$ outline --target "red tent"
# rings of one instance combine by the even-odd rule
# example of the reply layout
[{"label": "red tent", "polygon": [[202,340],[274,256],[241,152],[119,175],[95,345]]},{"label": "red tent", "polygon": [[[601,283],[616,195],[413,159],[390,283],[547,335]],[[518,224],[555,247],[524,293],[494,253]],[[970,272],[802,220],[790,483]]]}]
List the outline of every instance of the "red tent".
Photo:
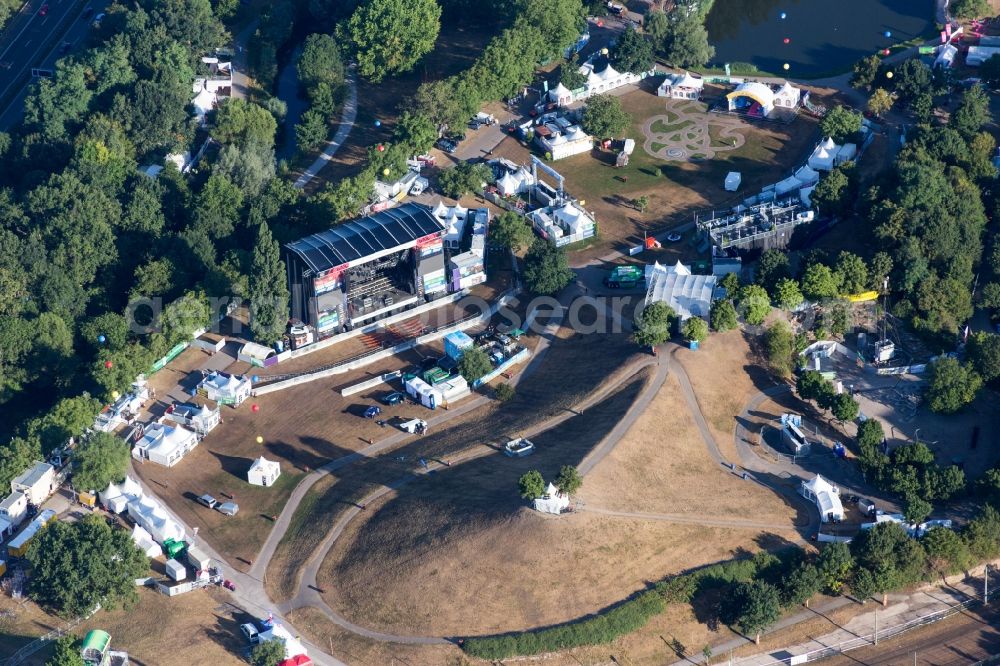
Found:
[{"label": "red tent", "polygon": [[312,666],[313,663],[310,658],[304,654],[300,654],[284,660],[280,662],[278,666]]}]

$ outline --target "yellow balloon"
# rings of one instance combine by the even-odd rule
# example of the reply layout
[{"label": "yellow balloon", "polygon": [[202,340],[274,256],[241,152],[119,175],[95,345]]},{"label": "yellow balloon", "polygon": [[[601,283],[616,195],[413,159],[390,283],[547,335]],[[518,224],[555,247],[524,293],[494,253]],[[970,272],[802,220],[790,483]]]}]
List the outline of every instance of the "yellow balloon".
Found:
[{"label": "yellow balloon", "polygon": [[606,47],[601,49],[601,54],[603,55],[607,55],[609,52],[608,47],[607,49]]},{"label": "yellow balloon", "polygon": [[112,394],[113,399],[117,400],[120,396],[120,393],[117,391],[113,391]]},{"label": "yellow balloon", "polygon": [[580,200],[580,206],[585,206],[586,202],[585,200]]},{"label": "yellow balloon", "polygon": [[264,438],[261,436],[257,436],[256,440],[258,444],[262,444],[264,442]]},{"label": "yellow balloon", "polygon": [[893,78],[893,73],[892,71],[889,71],[886,73],[886,77],[890,79]]},{"label": "yellow balloon", "polygon": [[385,168],[383,171],[383,175],[389,176],[388,175],[390,174],[390,170],[389,168]]},{"label": "yellow balloon", "polygon": [[789,71],[790,67],[789,63],[784,63],[783,65],[783,69],[787,71],[788,69]]}]

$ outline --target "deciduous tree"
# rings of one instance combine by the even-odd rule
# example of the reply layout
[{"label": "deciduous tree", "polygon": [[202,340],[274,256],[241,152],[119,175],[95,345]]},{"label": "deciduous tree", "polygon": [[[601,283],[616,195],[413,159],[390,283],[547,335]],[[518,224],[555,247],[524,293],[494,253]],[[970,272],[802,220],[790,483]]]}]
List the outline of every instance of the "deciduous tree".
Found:
[{"label": "deciduous tree", "polygon": [[440,29],[441,7],[433,0],[374,0],[359,5],[349,19],[338,29],[339,35],[356,60],[359,74],[375,82],[410,70],[427,53],[433,48]]},{"label": "deciduous tree", "polygon": [[606,138],[620,135],[631,122],[631,116],[622,109],[620,99],[616,96],[601,94],[589,98],[580,124],[587,133],[597,138]]},{"label": "deciduous tree", "polygon": [[121,438],[102,432],[97,432],[90,435],[75,451],[73,484],[78,492],[102,491],[111,483],[117,483],[123,480],[127,472],[130,456],[128,444]]},{"label": "deciduous tree", "polygon": [[552,295],[558,293],[573,280],[574,272],[569,268],[564,249],[555,246],[555,244],[540,238],[535,238],[525,256],[522,274],[527,288],[534,293],[544,295]]},{"label": "deciduous tree", "polygon": [[746,323],[750,325],[755,326],[763,324],[771,310],[770,299],[766,291],[760,285],[746,285],[741,290],[739,302]]},{"label": "deciduous tree", "polygon": [[525,499],[532,500],[540,497],[544,494],[545,488],[544,480],[540,472],[536,470],[530,470],[521,476],[518,483],[520,496]]},{"label": "deciduous tree", "polygon": [[879,72],[881,65],[881,58],[876,55],[869,55],[855,63],[851,80],[851,85],[856,88],[869,89],[876,78]]},{"label": "deciduous tree", "polygon": [[111,527],[101,516],[89,515],[74,523],[59,521],[53,522],[33,539],[27,555],[32,571],[29,587],[30,597],[41,605],[54,611],[64,617],[76,617],[90,612],[98,604],[109,610],[121,603],[131,603],[137,599],[135,580],[148,572],[148,559],[135,545],[128,531]]},{"label": "deciduous tree", "polygon": [[719,332],[723,332],[734,329],[738,326],[738,319],[736,309],[730,299],[718,299],[711,304],[710,317],[712,328]]},{"label": "deciduous tree", "polygon": [[531,228],[524,217],[510,211],[505,211],[495,218],[489,226],[489,235],[492,241],[503,247],[517,251],[527,246],[531,243],[533,236]]},{"label": "deciduous tree", "polygon": [[895,102],[895,95],[891,93],[883,88],[876,88],[873,92],[867,103],[867,107],[869,111],[879,118],[890,110]]},{"label": "deciduous tree", "polygon": [[654,347],[663,343],[671,338],[671,330],[676,314],[667,304],[661,301],[656,301],[644,307],[635,320],[635,329],[633,333],[633,339],[638,345]]},{"label": "deciduous tree", "polygon": [[700,342],[707,338],[709,330],[708,323],[700,317],[693,316],[685,320],[681,328],[681,332],[685,340],[692,342]]},{"label": "deciduous tree", "polygon": [[926,390],[928,405],[932,411],[943,413],[954,413],[973,401],[982,385],[982,379],[969,364],[963,365],[956,359],[949,357],[942,357],[930,365],[930,378]]},{"label": "deciduous tree", "polygon": [[776,302],[779,307],[785,310],[792,310],[802,304],[804,298],[797,281],[789,278],[785,278],[778,281],[776,285],[774,293]]},{"label": "deciduous tree", "polygon": [[486,375],[493,370],[493,366],[485,350],[480,347],[473,347],[465,350],[458,366],[459,372],[465,380],[471,383]]},{"label": "deciduous tree", "polygon": [[619,37],[615,46],[612,60],[617,70],[637,74],[649,71],[655,63],[652,42],[633,28],[627,28]]},{"label": "deciduous tree", "polygon": [[576,493],[582,485],[583,481],[576,467],[569,465],[563,465],[560,469],[559,474],[555,481],[555,485],[559,488],[559,490],[567,495],[572,495]]},{"label": "deciduous tree", "polygon": [[820,129],[823,135],[831,138],[838,143],[842,143],[848,140],[860,131],[863,119],[862,115],[843,106],[836,106],[828,111],[820,122]]},{"label": "deciduous tree", "polygon": [[303,89],[308,90],[313,88],[320,83],[324,83],[335,89],[344,83],[344,67],[337,43],[331,35],[320,33],[314,33],[307,36],[303,44],[303,51],[296,65],[299,83]]}]

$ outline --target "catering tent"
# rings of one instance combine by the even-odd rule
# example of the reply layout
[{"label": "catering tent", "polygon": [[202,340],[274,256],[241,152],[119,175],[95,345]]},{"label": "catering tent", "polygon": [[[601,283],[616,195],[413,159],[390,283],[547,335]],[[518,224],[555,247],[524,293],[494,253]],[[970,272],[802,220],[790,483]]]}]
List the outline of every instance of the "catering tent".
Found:
[{"label": "catering tent", "polygon": [[789,176],[789,177],[777,183],[774,187],[775,196],[779,197],[802,188],[804,184],[794,176]]},{"label": "catering tent", "polygon": [[276,461],[270,461],[262,457],[258,457],[254,462],[248,471],[248,482],[253,485],[268,487],[272,485],[280,475],[280,464]]},{"label": "catering tent", "polygon": [[145,553],[147,557],[154,558],[162,555],[162,548],[153,539],[149,532],[139,525],[134,525],[132,533],[132,538],[138,548]]},{"label": "catering tent", "polygon": [[838,165],[855,159],[857,152],[857,145],[854,143],[846,143],[840,147],[836,157],[835,164]]},{"label": "catering tent", "polygon": [[558,514],[569,506],[569,497],[560,491],[554,484],[550,482],[547,487],[545,493],[542,497],[533,500],[533,508],[538,511],[545,513]]},{"label": "catering tent", "polygon": [[645,301],[646,305],[659,301],[664,302],[671,307],[682,321],[695,315],[707,319],[718,278],[712,275],[693,275],[690,269],[679,262],[673,266],[664,266],[657,262],[646,266],[645,274],[647,289]]},{"label": "catering tent", "polygon": [[736,171],[730,171],[725,178],[725,190],[734,192],[737,191],[741,183],[741,173]]},{"label": "catering tent", "polygon": [[444,402],[443,397],[440,392],[436,387],[432,386],[418,377],[414,377],[406,381],[405,386],[405,392],[426,407],[430,409],[435,409]]},{"label": "catering tent", "polygon": [[802,480],[800,487],[800,494],[807,498],[814,501],[819,511],[822,522],[838,522],[843,520],[845,515],[844,510],[839,494],[839,489],[820,475],[817,475],[809,481]]},{"label": "catering tent", "polygon": [[169,538],[179,542],[184,540],[185,534],[183,527],[170,517],[159,501],[150,497],[144,496],[128,503],[127,509],[129,517],[146,530],[156,542],[161,544]]}]

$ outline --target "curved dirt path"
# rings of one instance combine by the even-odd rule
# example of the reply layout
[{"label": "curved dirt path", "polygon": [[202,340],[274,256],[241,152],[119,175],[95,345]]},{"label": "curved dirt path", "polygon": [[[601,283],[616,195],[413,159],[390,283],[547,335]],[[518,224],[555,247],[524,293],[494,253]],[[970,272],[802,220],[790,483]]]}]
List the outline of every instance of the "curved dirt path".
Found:
[{"label": "curved dirt path", "polygon": [[348,96],[344,103],[343,111],[340,123],[334,138],[326,142],[326,146],[319,156],[301,175],[294,183],[294,188],[303,189],[326,165],[331,160],[347,137],[352,129],[356,119],[358,94],[355,68],[351,65],[348,69],[345,79],[349,89]]}]

